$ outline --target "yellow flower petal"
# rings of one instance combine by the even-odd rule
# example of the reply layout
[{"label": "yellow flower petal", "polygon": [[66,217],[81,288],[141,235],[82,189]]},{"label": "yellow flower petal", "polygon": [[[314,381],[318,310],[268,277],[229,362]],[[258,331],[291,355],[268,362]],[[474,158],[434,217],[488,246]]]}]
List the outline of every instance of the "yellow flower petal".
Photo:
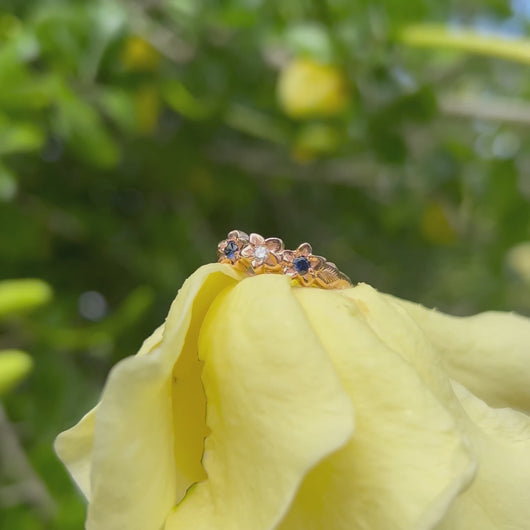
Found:
[{"label": "yellow flower petal", "polygon": [[[460,494],[450,508],[448,516],[440,526],[441,530],[490,530],[504,528],[525,529],[530,518],[528,496],[530,477],[528,470],[530,451],[527,416],[512,410],[493,410],[453,381],[448,393],[445,374],[446,369],[473,383],[487,395],[501,401],[500,397],[514,399],[521,394],[510,395],[510,390],[502,393],[499,386],[493,387],[497,392],[491,392],[491,379],[495,380],[495,368],[513,378],[518,390],[523,389],[528,364],[521,364],[528,347],[528,320],[514,315],[491,313],[464,318],[450,317],[409,302],[401,301],[387,295],[380,296],[368,286],[362,284],[357,288],[345,291],[344,295],[357,300],[367,321],[378,336],[410,363],[431,389],[446,406],[469,439],[471,448],[478,464],[478,473],[468,490]],[[474,370],[480,370],[478,352],[483,355],[487,369],[482,370],[481,377],[486,378],[486,384],[472,374]],[[518,362],[520,376],[508,368],[510,362]],[[400,326],[391,320],[391,312],[402,315]],[[455,348],[460,356],[455,359],[450,349]]]},{"label": "yellow flower petal", "polygon": [[360,311],[357,318],[362,318],[385,344],[413,367],[423,382],[460,423],[465,424],[460,404],[452,388],[438,351],[431,343],[429,335],[425,334],[413,317],[393,298],[379,293],[369,285],[360,283],[354,288],[343,291],[342,294],[355,302]]},{"label": "yellow flower petal", "polygon": [[[295,293],[320,341],[331,359],[355,407],[356,415],[356,433],[344,448],[330,456],[309,473],[279,530],[315,530],[325,528],[336,530],[352,530],[359,529],[396,530],[427,529],[440,520],[450,502],[468,483],[474,471],[474,464],[461,431],[451,415],[423,382],[414,369],[395,351],[384,342],[366,321],[366,313],[377,306],[374,300],[383,297],[365,285],[345,292],[331,292],[314,289],[297,289]],[[403,315],[386,307],[387,326],[403,329]],[[364,298],[370,298],[370,306],[362,302]],[[413,353],[421,356],[421,350]]]},{"label": "yellow flower petal", "polygon": [[[91,496],[90,479],[90,472],[94,439],[95,414],[98,406],[96,406],[85,415],[76,425],[60,434],[55,441],[54,448],[57,454],[64,464],[84,495],[89,501]],[[137,355],[145,355],[152,352],[161,342],[164,329],[164,325],[162,325],[149,337],[145,340]]]},{"label": "yellow flower petal", "polygon": [[444,358],[446,368],[452,378],[461,383],[474,394],[494,407],[511,407],[530,412],[530,319],[513,314],[496,312],[488,312],[468,317],[455,317],[443,314],[416,304],[388,297],[405,309],[425,332],[431,342]]},{"label": "yellow flower petal", "polygon": [[321,347],[293,294],[287,277],[277,275],[265,275],[247,279],[218,297],[211,308],[203,325],[199,341],[199,354],[204,360],[203,381],[208,403],[207,423],[211,432],[206,441],[203,462],[209,478],[192,489],[168,519],[166,530],[192,529],[197,530],[229,529],[262,530],[275,528],[287,509],[302,479],[315,464],[340,447],[350,438],[353,431],[353,408],[325,352]]},{"label": "yellow flower petal", "polygon": [[530,418],[525,414],[509,409],[493,409],[458,383],[454,383],[455,391],[471,421],[470,432],[475,452],[480,463],[477,476],[471,487],[456,500],[437,530],[527,530],[530,519]]},{"label": "yellow flower petal", "polygon": [[[241,275],[227,265],[213,264],[201,268],[187,280],[173,303],[160,339],[161,327],[144,345],[139,355],[125,359],[116,365],[110,375],[98,407],[75,427],[58,437],[56,449],[82,488],[90,497],[86,527],[90,530],[144,530],[160,528],[169,512],[191,484],[187,470],[178,467],[174,454],[184,452],[186,447],[180,447],[176,436],[187,425],[175,425],[171,395],[175,386],[174,373],[182,353],[197,355],[196,338],[194,347],[187,347],[188,331],[199,326],[210,303],[221,290],[240,279]],[[90,488],[86,485],[87,466],[90,467]]]},{"label": "yellow flower petal", "polygon": [[160,349],[156,349],[149,355],[125,359],[113,368],[106,385],[100,405],[96,412],[91,474],[91,501],[89,505],[86,526],[88,530],[112,530],[121,528],[136,529],[158,528],[162,523],[177,494],[177,489],[182,486],[178,481],[175,470],[171,404],[169,399],[171,380],[160,360]]},{"label": "yellow flower petal", "polygon": [[89,500],[91,496],[90,479],[90,472],[91,468],[94,437],[95,415],[98,407],[97,406],[92,409],[74,426],[58,435],[55,441],[54,446],[55,452],[67,468],[70,474],[85,497]]}]

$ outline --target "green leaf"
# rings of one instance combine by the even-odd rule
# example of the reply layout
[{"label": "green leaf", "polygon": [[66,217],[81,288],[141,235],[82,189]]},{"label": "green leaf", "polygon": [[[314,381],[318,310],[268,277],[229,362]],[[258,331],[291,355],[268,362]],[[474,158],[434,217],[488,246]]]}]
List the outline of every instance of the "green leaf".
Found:
[{"label": "green leaf", "polygon": [[320,24],[312,22],[313,23],[306,23],[289,26],[285,35],[285,40],[288,47],[296,56],[309,56],[323,62],[330,62],[333,58],[333,46],[326,28]]},{"label": "green leaf", "polygon": [[329,154],[335,152],[341,144],[342,138],[340,132],[333,126],[321,123],[308,124],[302,128],[297,136],[295,144],[296,148],[309,155],[320,155]]},{"label": "green leaf", "polygon": [[3,155],[21,152],[37,151],[41,148],[45,140],[45,136],[41,128],[31,123],[25,122],[17,122],[9,120],[4,117],[0,116],[0,155]]},{"label": "green leaf", "polygon": [[225,122],[231,127],[255,137],[263,139],[276,143],[283,144],[287,143],[288,138],[282,122],[256,109],[242,105],[234,104],[227,109],[225,116]]},{"label": "green leaf", "polygon": [[55,125],[58,132],[76,154],[90,164],[102,168],[114,167],[118,161],[120,155],[118,146],[112,137],[107,131],[97,110],[64,87],[58,103],[58,113]]},{"label": "green leaf", "polygon": [[31,71],[24,62],[14,44],[0,48],[0,108],[4,111],[14,109],[27,112],[42,108],[49,104],[54,88],[53,79],[51,75],[45,74],[36,74]]},{"label": "green leaf", "polygon": [[98,91],[98,101],[105,114],[120,127],[123,131],[128,132],[134,131],[136,127],[136,114],[133,96],[125,90],[114,88],[108,88]]},{"label": "green leaf", "polygon": [[102,323],[102,327],[117,332],[124,332],[132,326],[136,324],[146,312],[152,304],[154,300],[154,294],[153,289],[147,286],[140,286],[133,290],[122,303],[115,313],[107,321]]},{"label": "green leaf", "polygon": [[163,96],[168,105],[181,114],[193,120],[202,120],[208,118],[214,110],[214,106],[211,101],[208,102],[200,101],[188,91],[186,87],[180,82],[175,80],[171,80],[164,85],[163,90]]},{"label": "green leaf", "polygon": [[14,198],[16,194],[18,186],[16,178],[14,175],[7,167],[0,163],[0,201],[9,201]]}]

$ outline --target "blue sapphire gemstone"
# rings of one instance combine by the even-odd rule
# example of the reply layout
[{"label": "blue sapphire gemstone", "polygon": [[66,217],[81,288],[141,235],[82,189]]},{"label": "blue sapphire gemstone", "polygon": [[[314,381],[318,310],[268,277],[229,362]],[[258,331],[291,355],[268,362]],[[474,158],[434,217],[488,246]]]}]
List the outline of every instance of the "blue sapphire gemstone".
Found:
[{"label": "blue sapphire gemstone", "polygon": [[305,274],[309,271],[310,265],[309,260],[305,257],[298,257],[293,260],[293,265],[296,271],[300,274]]},{"label": "blue sapphire gemstone", "polygon": [[229,241],[226,246],[224,250],[224,254],[230,259],[234,258],[235,254],[239,249],[237,244],[233,241]]}]

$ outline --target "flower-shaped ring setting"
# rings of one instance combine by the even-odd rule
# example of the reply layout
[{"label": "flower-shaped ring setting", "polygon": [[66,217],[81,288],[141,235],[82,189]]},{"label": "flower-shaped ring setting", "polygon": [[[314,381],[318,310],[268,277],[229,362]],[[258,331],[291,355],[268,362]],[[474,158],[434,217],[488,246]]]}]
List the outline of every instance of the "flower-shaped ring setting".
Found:
[{"label": "flower-shaped ring setting", "polygon": [[283,241],[276,237],[265,238],[255,233],[248,235],[244,232],[237,230],[232,230],[225,239],[218,244],[218,261],[222,263],[228,263],[250,276],[267,273],[278,274],[283,274],[291,278],[292,282],[296,285],[307,287],[316,287],[328,289],[340,289],[352,287],[352,282],[345,274],[340,271],[334,263],[327,261],[324,257],[312,254],[312,246],[308,243],[303,243],[294,250],[285,249]]},{"label": "flower-shaped ring setting", "polygon": [[241,253],[242,259],[247,260],[250,268],[254,274],[269,273],[277,273],[282,272],[282,254],[284,251],[284,244],[281,239],[274,237],[265,239],[260,234],[252,233],[249,238],[249,243],[242,249]]},{"label": "flower-shaped ring setting", "polygon": [[317,280],[318,272],[326,262],[325,258],[318,256],[312,254],[312,246],[308,243],[302,243],[295,251],[287,250],[283,253],[284,273],[292,278],[297,280],[302,286],[312,286]]},{"label": "flower-shaped ring setting", "polygon": [[250,238],[248,234],[239,230],[233,230],[228,233],[227,238],[219,243],[217,252],[218,258],[218,262],[231,264],[240,270],[245,270],[245,266],[246,262],[240,259],[241,257],[241,252],[250,242]]}]

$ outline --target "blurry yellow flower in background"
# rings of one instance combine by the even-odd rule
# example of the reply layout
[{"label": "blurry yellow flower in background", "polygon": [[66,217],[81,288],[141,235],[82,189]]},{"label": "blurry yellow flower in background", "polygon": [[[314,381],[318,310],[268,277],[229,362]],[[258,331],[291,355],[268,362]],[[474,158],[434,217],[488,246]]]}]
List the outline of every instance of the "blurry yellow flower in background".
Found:
[{"label": "blurry yellow flower in background", "polygon": [[[136,89],[133,95],[133,101],[135,113],[135,128],[140,134],[147,135],[151,134],[156,130],[159,120],[162,104],[159,88],[153,83],[148,80],[142,82]],[[155,72],[159,68],[161,58],[160,54],[150,43],[140,36],[132,35],[125,40],[121,56],[123,67],[130,72],[145,73]]]},{"label": "blurry yellow flower in background", "polygon": [[450,245],[456,242],[457,235],[450,221],[444,205],[437,201],[431,201],[426,204],[420,220],[420,230],[425,239],[434,244],[441,245]]},{"label": "blurry yellow flower in background", "polygon": [[136,113],[136,126],[139,133],[147,135],[151,134],[157,129],[162,104],[159,92],[156,86],[148,85],[147,84],[139,87],[134,96],[134,102]]},{"label": "blurry yellow flower in background", "polygon": [[182,529],[213,530],[338,530],[375,529],[498,530],[502,528],[524,529],[530,519],[530,417],[530,320],[511,314],[487,313],[465,318],[452,317],[379,293],[366,284],[339,291],[292,287],[287,277],[273,274],[246,278],[227,265],[214,264],[202,267],[185,282],[171,307],[166,322],[146,340],[137,355],[123,360],[112,370],[98,406],[56,440],[56,450],[89,501],[87,530],[178,530]]},{"label": "blurry yellow flower in background", "polygon": [[286,114],[294,118],[317,117],[326,117],[339,114],[344,111],[350,100],[350,96],[347,86],[347,81],[343,72],[339,67],[329,64],[320,63],[309,58],[295,59],[285,66],[279,77],[277,91],[279,103]]},{"label": "blurry yellow flower in background", "polygon": [[530,241],[525,241],[511,248],[507,254],[506,260],[509,267],[520,279],[527,284],[530,285]]},{"label": "blurry yellow flower in background", "polygon": [[122,53],[122,62],[125,68],[131,71],[153,71],[158,68],[160,61],[160,54],[152,45],[140,36],[130,35],[125,42]]}]

